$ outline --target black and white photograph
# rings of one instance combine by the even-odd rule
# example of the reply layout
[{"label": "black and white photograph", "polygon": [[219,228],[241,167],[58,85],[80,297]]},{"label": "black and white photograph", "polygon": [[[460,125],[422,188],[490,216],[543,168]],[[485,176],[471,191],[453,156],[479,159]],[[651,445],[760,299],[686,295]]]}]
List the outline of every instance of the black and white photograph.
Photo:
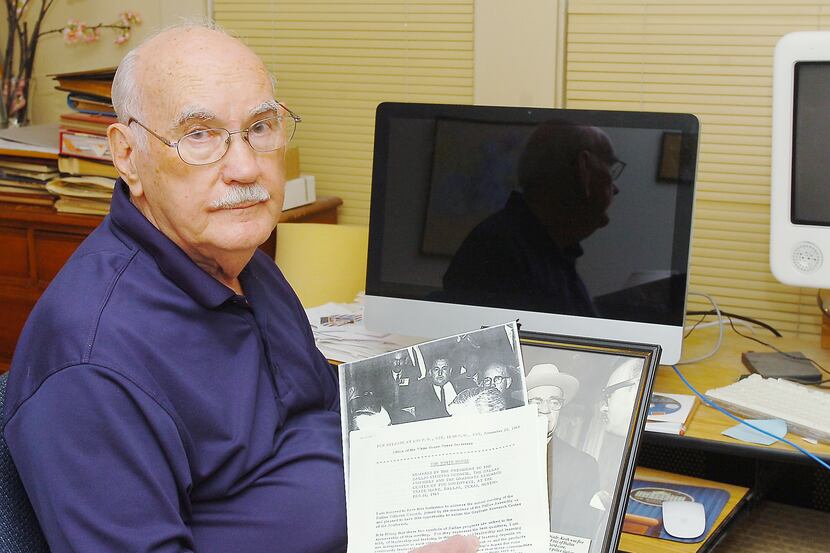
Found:
[{"label": "black and white photograph", "polygon": [[524,375],[516,323],[508,323],[413,346],[356,362],[340,365],[341,395],[344,436],[351,431],[432,419],[465,413],[490,412],[526,405]]},{"label": "black and white photograph", "polygon": [[609,342],[557,337],[549,335],[522,333],[522,351],[525,369],[528,403],[537,405],[539,414],[548,418],[548,491],[552,545],[557,536],[568,536],[553,551],[595,553],[603,552],[611,529],[624,514],[620,512],[621,482],[628,471],[633,470],[635,435],[642,428],[648,403],[642,399],[647,397],[658,361],[654,346],[631,349],[631,344],[619,345]]}]

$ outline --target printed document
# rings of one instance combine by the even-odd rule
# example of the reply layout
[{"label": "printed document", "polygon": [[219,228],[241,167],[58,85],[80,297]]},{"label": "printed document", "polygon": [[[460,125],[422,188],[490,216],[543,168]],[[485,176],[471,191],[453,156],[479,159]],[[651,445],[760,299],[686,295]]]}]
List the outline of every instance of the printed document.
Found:
[{"label": "printed document", "polygon": [[535,406],[526,406],[499,412],[442,418],[371,430],[359,430],[351,433],[348,511],[349,551],[355,553],[404,553],[428,543],[439,541],[456,534],[475,535],[480,539],[480,553],[535,553],[548,550],[549,529],[546,478],[546,418],[538,416]]}]

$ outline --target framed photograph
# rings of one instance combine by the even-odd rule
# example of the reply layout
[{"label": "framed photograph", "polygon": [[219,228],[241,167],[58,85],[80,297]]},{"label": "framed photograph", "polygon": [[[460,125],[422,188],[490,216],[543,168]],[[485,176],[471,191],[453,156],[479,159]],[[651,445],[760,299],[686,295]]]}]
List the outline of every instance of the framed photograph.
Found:
[{"label": "framed photograph", "polygon": [[665,182],[676,183],[680,183],[681,179],[680,169],[681,163],[682,145],[683,136],[681,132],[664,132],[661,139],[660,156],[657,175],[657,180]]},{"label": "framed photograph", "polygon": [[551,553],[602,553],[616,550],[625,513],[626,501],[634,471],[637,449],[647,416],[650,394],[660,355],[660,346],[521,332],[520,337],[528,402],[537,405],[540,414],[548,418],[548,494],[550,511]]}]

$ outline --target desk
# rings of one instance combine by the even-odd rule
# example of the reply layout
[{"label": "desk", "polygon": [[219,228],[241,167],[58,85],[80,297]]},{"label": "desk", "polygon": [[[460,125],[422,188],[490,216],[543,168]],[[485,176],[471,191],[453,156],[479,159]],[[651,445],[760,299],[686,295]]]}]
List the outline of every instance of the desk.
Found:
[{"label": "desk", "polygon": [[[637,472],[648,466],[705,477],[725,488],[731,483],[753,488],[746,501],[752,512],[767,497],[795,504],[811,502],[815,506],[827,511],[830,475],[806,456],[785,444],[779,443],[769,446],[752,445],[724,436],[720,432],[738,423],[712,408],[700,403],[689,419],[685,436],[679,436],[645,432],[640,451]],[[679,366],[680,372],[701,392],[733,383],[749,371],[742,364],[741,353],[748,351],[772,351],[767,347],[740,336],[727,327],[724,331],[724,340],[719,351],[712,357],[701,362]],[[720,537],[710,538],[694,547],[679,543],[623,534],[619,550],[627,551],[665,553],[674,552],[683,553],[718,546]],[[785,351],[800,351],[826,367],[830,366],[830,350],[821,349],[819,339],[777,338],[763,330],[756,330],[756,337]],[[717,342],[717,328],[698,329],[684,342],[683,357],[694,358],[706,354]],[[660,366],[654,385],[655,392],[692,394],[670,366]],[[830,444],[813,445],[792,434],[788,434],[787,438],[826,460],[830,460]],[[794,544],[803,539],[798,530],[776,525],[776,532]],[[725,543],[730,541],[732,526],[724,528]],[[762,551],[780,550],[775,548]]]},{"label": "desk", "polygon": [[[720,432],[738,423],[707,405],[699,405],[687,425],[687,431],[684,437],[652,433],[646,433],[646,441],[656,443],[744,456],[789,462],[814,463],[808,458],[788,445],[778,442],[771,446],[758,446],[749,444],[721,435]],[[773,351],[762,345],[737,335],[728,327],[724,332],[724,340],[718,353],[711,358],[701,362],[678,367],[685,377],[703,394],[709,389],[727,385],[737,381],[740,376],[749,372],[741,363],[741,353],[747,351]],[[756,330],[756,337],[785,351],[800,351],[826,367],[830,367],[830,350],[821,349],[818,336],[813,339],[777,338],[765,331]],[[717,331],[714,327],[695,331],[684,344],[683,353],[684,358],[695,358],[708,352],[717,341]],[[668,393],[692,393],[670,367],[660,366],[653,390]],[[830,445],[825,444],[813,445],[792,434],[788,434],[787,438],[824,459],[830,461]],[[749,330],[740,329],[745,333]]]},{"label": "desk", "polygon": [[[32,308],[48,284],[81,242],[103,220],[101,216],[58,213],[53,208],[0,202],[0,290],[0,372],[7,370],[20,332]],[[337,208],[343,201],[336,197],[321,197],[311,204],[284,211],[280,221],[331,223],[337,223]],[[260,247],[273,258],[276,242],[275,233]]]}]

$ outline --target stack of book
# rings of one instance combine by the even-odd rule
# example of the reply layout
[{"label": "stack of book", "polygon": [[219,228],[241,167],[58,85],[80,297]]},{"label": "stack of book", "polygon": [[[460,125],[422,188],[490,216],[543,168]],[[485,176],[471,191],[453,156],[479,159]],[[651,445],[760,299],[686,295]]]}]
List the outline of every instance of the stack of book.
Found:
[{"label": "stack of book", "polygon": [[60,116],[60,126],[58,167],[62,176],[49,184],[48,190],[59,197],[54,208],[63,212],[101,214],[108,213],[115,180],[119,175],[113,165],[106,133],[108,126],[117,121],[111,99],[111,89],[115,68],[52,75],[57,82],[56,89],[68,92],[67,103],[71,111]]},{"label": "stack of book", "polygon": [[0,201],[23,204],[52,206],[55,199],[46,187],[49,181],[59,176],[57,158],[56,130],[54,126],[31,126],[18,129],[10,129],[0,132]]}]

